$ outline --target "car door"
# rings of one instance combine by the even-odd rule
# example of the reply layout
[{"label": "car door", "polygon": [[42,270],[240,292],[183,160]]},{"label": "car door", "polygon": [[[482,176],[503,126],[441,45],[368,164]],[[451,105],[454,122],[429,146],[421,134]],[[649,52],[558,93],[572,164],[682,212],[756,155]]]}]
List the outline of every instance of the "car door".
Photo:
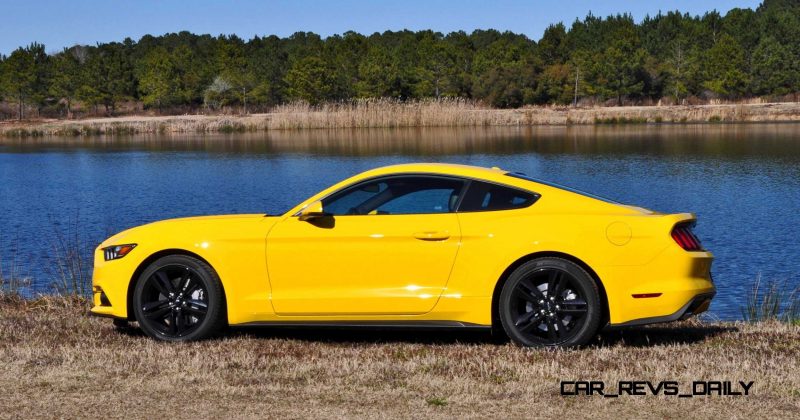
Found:
[{"label": "car door", "polygon": [[433,309],[447,282],[459,247],[460,231],[455,209],[465,183],[461,179],[424,175],[404,175],[368,180],[343,189],[322,200],[322,208],[326,216],[304,221],[295,216],[287,217],[272,229],[267,238],[267,262],[274,310],[280,315],[316,315],[421,314]]}]

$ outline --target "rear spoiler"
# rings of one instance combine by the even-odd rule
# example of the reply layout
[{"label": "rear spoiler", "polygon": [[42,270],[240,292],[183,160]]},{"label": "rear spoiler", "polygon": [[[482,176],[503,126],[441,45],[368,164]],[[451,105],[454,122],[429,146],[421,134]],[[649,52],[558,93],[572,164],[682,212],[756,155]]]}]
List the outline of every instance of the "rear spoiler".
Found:
[{"label": "rear spoiler", "polygon": [[661,217],[665,224],[667,224],[669,229],[670,229],[676,225],[684,223],[690,224],[694,224],[697,220],[696,216],[692,213],[677,213],[673,214],[666,214]]}]

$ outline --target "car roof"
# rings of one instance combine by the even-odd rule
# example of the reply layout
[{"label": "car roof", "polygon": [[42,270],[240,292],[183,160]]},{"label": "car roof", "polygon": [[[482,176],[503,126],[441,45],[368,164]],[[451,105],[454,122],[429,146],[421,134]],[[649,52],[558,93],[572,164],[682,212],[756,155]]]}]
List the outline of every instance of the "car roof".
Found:
[{"label": "car roof", "polygon": [[[439,163],[405,163],[375,168],[358,174],[334,184],[291,209],[287,214],[294,214],[308,204],[315,200],[320,200],[329,195],[348,186],[368,179],[386,176],[410,174],[425,174],[450,176],[483,180],[513,187],[543,195],[557,196],[566,194],[586,201],[584,209],[608,209],[610,205],[618,209],[623,208],[618,205],[583,194],[579,192],[567,190],[555,185],[522,176],[518,173],[509,171],[496,167],[490,168],[459,164]],[[560,202],[554,199],[553,203]],[[588,204],[592,202],[596,204]]]},{"label": "car roof", "polygon": [[408,173],[427,173],[457,176],[484,179],[495,179],[509,172],[496,167],[490,168],[458,164],[440,163],[410,163],[404,164],[391,165],[373,169],[359,175],[364,178],[386,175]]},{"label": "car roof", "polygon": [[439,163],[409,163],[382,167],[364,172],[355,177],[362,180],[379,176],[410,173],[420,173],[446,175],[478,179],[512,186],[540,194],[545,193],[570,194],[601,201],[611,204],[621,204],[612,200],[566,186],[559,185],[549,182],[532,178],[521,173],[504,170],[498,167],[490,168],[459,164]]}]

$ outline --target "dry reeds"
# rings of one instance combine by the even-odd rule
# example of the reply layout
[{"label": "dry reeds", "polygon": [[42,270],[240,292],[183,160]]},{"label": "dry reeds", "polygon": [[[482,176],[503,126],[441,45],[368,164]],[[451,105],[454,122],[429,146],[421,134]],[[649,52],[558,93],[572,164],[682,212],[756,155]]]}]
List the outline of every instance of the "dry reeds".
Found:
[{"label": "dry reeds", "polygon": [[800,121],[800,103],[766,103],[571,108],[550,106],[528,107],[517,109],[492,109],[470,99],[450,98],[406,101],[384,98],[327,103],[314,106],[301,102],[279,105],[271,113],[234,116],[228,115],[135,116],[81,120],[80,122],[55,120],[27,124],[7,123],[0,125],[0,136],[17,137],[154,134],[263,131],[270,130],[424,127],[487,126],[589,125],[598,124],[687,123],[794,121]]},{"label": "dry reeds", "polygon": [[282,130],[288,129],[345,128],[377,128],[465,126],[504,125],[520,125],[522,121],[517,113],[486,108],[478,102],[460,98],[446,98],[438,100],[402,101],[385,98],[378,99],[365,99],[336,103],[329,103],[314,107],[302,102],[278,106],[271,115],[268,128]]}]

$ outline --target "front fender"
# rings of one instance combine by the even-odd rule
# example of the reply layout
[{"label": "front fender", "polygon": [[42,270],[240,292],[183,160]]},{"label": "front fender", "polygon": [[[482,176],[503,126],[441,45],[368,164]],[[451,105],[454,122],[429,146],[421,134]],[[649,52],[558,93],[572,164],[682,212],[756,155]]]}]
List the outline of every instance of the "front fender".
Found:
[{"label": "front fender", "polygon": [[[96,293],[93,313],[121,318],[128,316],[128,297],[142,269],[159,257],[173,253],[193,255],[205,261],[217,272],[225,292],[229,322],[233,324],[254,320],[265,314],[272,314],[272,308],[269,302],[271,292],[266,270],[265,247],[266,233],[275,221],[263,217],[258,223],[244,223],[243,219],[235,219],[226,222],[203,220],[151,224],[117,234],[102,243],[95,252],[95,262],[93,274],[94,291],[102,291],[110,302],[110,306],[99,305],[99,293]],[[110,261],[104,261],[102,247],[125,243],[137,243],[136,248],[123,258]]]}]

